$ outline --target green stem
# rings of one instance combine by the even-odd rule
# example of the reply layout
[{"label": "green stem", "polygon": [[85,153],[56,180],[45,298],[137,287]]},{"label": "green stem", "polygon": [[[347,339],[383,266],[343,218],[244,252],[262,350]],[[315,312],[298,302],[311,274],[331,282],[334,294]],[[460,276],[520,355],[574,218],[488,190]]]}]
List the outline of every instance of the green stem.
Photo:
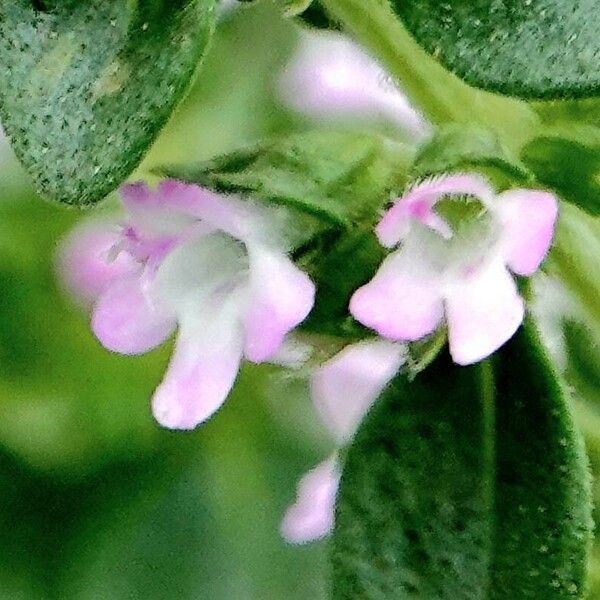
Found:
[{"label": "green stem", "polygon": [[440,125],[456,122],[475,123],[495,130],[506,145],[513,150],[519,149],[538,127],[539,119],[528,105],[523,102],[474,89],[447,71],[424,51],[405,29],[390,7],[388,0],[321,0],[322,4],[333,19],[341,23],[344,27],[357,41],[378,58],[381,63],[398,82],[411,101],[432,123]]}]

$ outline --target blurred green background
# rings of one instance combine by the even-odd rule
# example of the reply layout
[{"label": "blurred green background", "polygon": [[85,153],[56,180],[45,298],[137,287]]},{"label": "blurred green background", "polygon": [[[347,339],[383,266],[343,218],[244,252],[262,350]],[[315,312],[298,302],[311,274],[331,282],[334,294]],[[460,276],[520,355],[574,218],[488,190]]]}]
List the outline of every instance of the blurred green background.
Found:
[{"label": "blurred green background", "polygon": [[[170,347],[136,358],[111,355],[90,335],[87,312],[76,307],[56,282],[53,260],[61,236],[88,214],[65,209],[37,198],[9,150],[0,153],[0,599],[107,599],[316,600],[326,597],[326,542],[299,548],[287,546],[279,536],[279,520],[294,496],[297,479],[332,448],[312,411],[305,380],[272,367],[245,367],[235,390],[222,410],[193,434],[162,431],[151,418],[148,399],[164,371]],[[295,46],[297,31],[269,6],[243,7],[222,19],[207,60],[191,92],[142,165],[140,177],[156,164],[201,160],[280,131],[305,126],[278,107],[274,87],[278,73]],[[116,204],[113,198],[95,212],[110,211]]]}]

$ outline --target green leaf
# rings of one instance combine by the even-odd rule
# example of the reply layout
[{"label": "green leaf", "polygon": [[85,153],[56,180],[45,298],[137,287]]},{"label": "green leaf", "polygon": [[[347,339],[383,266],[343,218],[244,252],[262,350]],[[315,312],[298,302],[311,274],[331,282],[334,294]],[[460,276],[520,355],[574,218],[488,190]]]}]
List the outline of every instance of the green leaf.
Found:
[{"label": "green leaf", "polygon": [[582,598],[591,525],[589,476],[581,442],[574,429],[563,392],[528,324],[489,362],[465,368],[452,365],[448,357],[442,356],[410,384],[406,376],[398,376],[390,385],[363,424],[349,450],[340,488],[333,544],[334,600],[419,598],[493,600]]},{"label": "green leaf", "polygon": [[600,16],[596,0],[529,0],[521,2],[510,0],[479,0],[475,2],[462,0],[391,0],[392,7],[416,39],[443,64],[471,84],[488,90],[525,98],[573,98],[597,95],[600,88],[600,75],[597,66],[600,55]]},{"label": "green leaf", "polygon": [[493,131],[479,127],[460,124],[449,126],[440,130],[436,134],[420,151],[413,167],[413,173],[415,177],[424,177],[436,174],[460,170],[490,170],[520,181],[527,181],[531,179],[531,175],[526,166],[510,154],[509,150],[503,146],[497,136]]},{"label": "green leaf", "polygon": [[[600,126],[600,100],[596,97],[588,98],[546,102],[536,102],[530,104],[542,120],[544,124],[548,126],[557,125],[567,125],[570,131],[579,126],[596,127]],[[598,137],[597,131],[594,137]]]},{"label": "green leaf", "polygon": [[51,2],[15,0],[0,6],[0,110],[3,124],[19,157],[43,194],[66,203],[80,205],[96,202],[118,186],[138,164],[188,87],[211,33],[214,19],[214,0],[112,0],[91,0],[84,2]]},{"label": "green leaf", "polygon": [[598,178],[600,174],[600,146],[591,146],[580,142],[562,138],[545,136],[534,139],[523,148],[521,158],[535,174],[540,182],[556,190],[564,200],[576,205],[594,216],[600,215],[600,182]]},{"label": "green leaf", "polygon": [[[570,385],[575,389],[579,400],[587,402],[600,416],[600,337],[594,334],[593,329],[586,324],[572,320],[567,320],[563,325],[565,352],[567,360],[565,376]],[[600,436],[600,430],[595,434]],[[600,481],[596,481],[599,486]]]},{"label": "green leaf", "polygon": [[249,194],[258,199],[293,208],[317,218],[332,227],[345,228],[364,222],[372,223],[389,198],[391,190],[397,190],[405,175],[410,153],[404,146],[390,142],[379,136],[359,133],[321,130],[289,135],[194,166],[170,166],[157,169],[160,174],[208,187],[217,191]]},{"label": "green leaf", "polygon": [[372,229],[365,228],[345,234],[319,238],[305,255],[300,256],[299,264],[310,274],[316,285],[317,291],[315,306],[301,327],[306,330],[318,333],[353,338],[363,338],[367,330],[350,316],[348,308],[351,297],[357,288],[368,282],[375,274],[385,256],[385,250],[379,243]]}]

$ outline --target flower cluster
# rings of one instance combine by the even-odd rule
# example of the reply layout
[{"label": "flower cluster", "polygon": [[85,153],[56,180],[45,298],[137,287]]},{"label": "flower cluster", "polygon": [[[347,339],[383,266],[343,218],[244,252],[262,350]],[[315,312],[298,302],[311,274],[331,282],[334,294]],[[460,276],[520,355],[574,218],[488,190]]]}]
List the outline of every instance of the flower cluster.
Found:
[{"label": "flower cluster", "polygon": [[[154,192],[142,183],[125,186],[121,193],[127,219],[119,226],[102,220],[82,224],[66,241],[61,252],[61,273],[68,288],[92,307],[92,329],[102,344],[110,350],[126,354],[143,353],[161,344],[177,329],[177,343],[168,371],[152,398],[153,413],[160,424],[170,428],[191,429],[219,409],[233,385],[243,357],[253,362],[276,361],[287,335],[310,313],[316,293],[312,281],[289,259],[285,233],[291,224],[278,212],[237,197],[219,195],[197,186],[166,180]],[[356,319],[377,332],[381,338],[349,346],[313,372],[311,390],[316,409],[340,447],[348,443],[365,413],[406,359],[406,342],[421,339],[446,324],[453,361],[465,365],[489,356],[512,336],[523,319],[525,307],[512,274],[528,276],[537,270],[551,243],[558,208],[554,195],[538,190],[513,190],[496,195],[488,182],[479,175],[455,174],[418,184],[394,202],[375,229],[381,244],[392,250],[372,280],[355,292],[348,309]],[[335,499],[341,473],[337,451],[302,478],[296,501],[287,512],[280,528],[285,539],[299,544],[326,535],[333,526]]]},{"label": "flower cluster", "polygon": [[[346,348],[313,374],[311,388],[313,401],[324,422],[340,447],[348,443],[366,412],[405,361],[407,347],[397,342],[418,340],[433,331],[441,324],[445,310],[451,353],[456,363],[467,364],[484,359],[511,337],[523,319],[524,303],[507,268],[520,275],[531,275],[537,270],[551,244],[557,213],[557,201],[553,195],[535,190],[515,190],[496,196],[484,178],[472,175],[455,175],[420,184],[396,201],[375,230],[382,245],[391,248],[400,245],[384,262],[373,280],[353,294],[350,309],[355,318],[374,329],[389,341],[362,342]],[[334,524],[334,506],[341,473],[336,452],[300,479],[296,501],[285,514],[281,527],[282,536],[291,543],[303,543],[327,536]],[[479,202],[470,228],[468,218],[456,232],[433,208],[447,197],[465,198]]]},{"label": "flower cluster", "polygon": [[[62,250],[61,271],[69,289],[93,305],[92,329],[107,349],[124,354],[141,354],[163,343],[177,329],[176,348],[166,375],[151,401],[155,418],[167,428],[192,429],[216,411],[231,390],[243,357],[253,362],[275,361],[288,333],[303,321],[313,306],[315,291],[312,281],[289,259],[286,232],[290,226],[277,211],[236,197],[219,195],[197,186],[166,180],[153,192],[144,183],[124,186],[121,198],[128,217],[120,227],[101,222],[86,224],[72,234]],[[376,233],[383,246],[393,249],[371,281],[356,291],[348,308],[354,317],[393,344],[421,339],[446,324],[453,361],[461,365],[477,362],[494,352],[512,336],[524,317],[524,303],[511,273],[529,276],[537,270],[551,243],[558,206],[554,195],[538,190],[513,190],[496,195],[488,182],[480,176],[457,174],[419,184],[394,203],[377,226]],[[381,381],[388,379],[389,342],[372,350],[359,346],[315,375],[314,389],[320,411],[343,442]],[[370,356],[383,348],[388,348],[376,361]]]}]

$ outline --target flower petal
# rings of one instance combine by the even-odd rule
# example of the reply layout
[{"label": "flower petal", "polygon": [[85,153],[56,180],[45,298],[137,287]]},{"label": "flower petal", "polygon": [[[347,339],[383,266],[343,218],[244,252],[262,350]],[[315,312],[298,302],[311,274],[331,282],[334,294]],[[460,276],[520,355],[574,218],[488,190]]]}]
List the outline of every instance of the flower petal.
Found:
[{"label": "flower petal", "polygon": [[168,194],[163,193],[161,183],[156,190],[152,190],[143,181],[125,185],[120,188],[121,201],[129,214],[128,227],[125,233],[133,248],[137,248],[135,255],[141,254],[153,255],[155,251],[164,252],[167,246],[171,246],[178,241],[183,232],[189,232],[196,220],[188,214],[180,210]]},{"label": "flower petal", "polygon": [[349,442],[364,415],[390,380],[398,370],[406,358],[406,349],[403,345],[383,340],[377,340],[354,344],[345,348],[316,371],[311,380],[311,393],[314,403],[324,422],[341,443]]},{"label": "flower petal", "polygon": [[504,257],[509,267],[517,274],[526,276],[534,273],[539,267],[550,247],[558,214],[558,200],[552,193],[536,190],[515,189],[505,192],[498,197],[494,205],[494,209],[499,215],[504,228],[501,244]]},{"label": "flower petal", "polygon": [[410,229],[410,220],[416,220],[436,231],[444,237],[451,237],[451,230],[445,221],[433,212],[433,208],[439,200],[446,196],[469,195],[480,199],[485,205],[489,204],[494,196],[493,190],[485,179],[479,175],[469,174],[454,174],[424,181],[411,189],[408,193],[396,200],[393,206],[389,209],[376,227],[376,233],[381,244],[386,247],[390,248],[398,244]]},{"label": "flower petal", "polygon": [[107,349],[124,354],[136,354],[143,353],[159,345],[167,339],[173,331],[175,326],[175,321],[172,315],[160,306],[152,304],[142,289],[141,284],[142,278],[138,274],[117,281],[108,287],[100,297],[95,307],[92,319],[92,329],[100,341]]},{"label": "flower petal", "polygon": [[227,196],[196,185],[173,180],[163,180],[158,187],[157,194],[165,205],[187,216],[202,220],[214,227],[242,241],[247,241],[265,232],[265,228],[268,224],[266,220],[266,211],[249,201],[243,201],[234,196]]},{"label": "flower petal", "polygon": [[210,308],[192,324],[182,324],[179,338],[165,378],[155,392],[152,402],[153,413],[157,421],[166,428],[190,430],[210,417],[222,405],[234,384],[239,369],[242,356],[242,334],[236,320],[232,302],[225,301],[223,310],[219,311],[214,307]]},{"label": "flower petal", "polygon": [[302,32],[299,46],[291,60],[285,68],[279,81],[280,97],[285,104],[294,110],[314,118],[331,120],[384,119],[416,139],[424,138],[429,132],[429,127],[419,113],[414,110],[404,95],[386,74],[379,64],[352,41],[340,33],[328,31],[310,32]]},{"label": "flower petal", "polygon": [[489,356],[511,338],[518,328],[524,318],[524,303],[518,292],[517,287],[511,275],[500,260],[496,260],[469,277],[457,282],[448,288],[446,295],[446,306],[449,335],[450,352],[456,364],[465,365],[475,363]]},{"label": "flower petal", "polygon": [[299,482],[296,502],[287,511],[280,526],[282,535],[288,542],[299,544],[316,540],[329,534],[333,527],[335,502],[340,476],[339,468],[336,455],[334,455],[307,473]]},{"label": "flower petal", "polygon": [[77,298],[82,300],[87,304],[92,303],[112,281],[131,273],[139,269],[139,264],[128,254],[122,252],[113,257],[110,253],[121,238],[116,224],[110,221],[97,221],[80,223],[62,243],[58,255],[57,266],[60,278],[68,291]]},{"label": "flower petal", "polygon": [[129,210],[133,210],[138,208],[156,204],[156,199],[148,185],[145,183],[140,181],[121,186],[119,192],[124,206]]},{"label": "flower petal", "polygon": [[413,341],[421,338],[435,330],[443,317],[443,304],[435,276],[424,271],[419,273],[418,263],[412,261],[413,256],[401,249],[386,258],[373,279],[354,293],[350,303],[350,312],[361,323],[373,329],[386,338],[397,341]]},{"label": "flower petal", "polygon": [[248,359],[254,362],[262,362],[272,357],[278,350],[287,334],[307,317],[314,303],[315,286],[308,276],[295,265],[284,253],[271,250],[265,246],[251,245],[248,248],[250,263],[250,295],[248,308],[244,320],[246,338],[245,354]]}]

